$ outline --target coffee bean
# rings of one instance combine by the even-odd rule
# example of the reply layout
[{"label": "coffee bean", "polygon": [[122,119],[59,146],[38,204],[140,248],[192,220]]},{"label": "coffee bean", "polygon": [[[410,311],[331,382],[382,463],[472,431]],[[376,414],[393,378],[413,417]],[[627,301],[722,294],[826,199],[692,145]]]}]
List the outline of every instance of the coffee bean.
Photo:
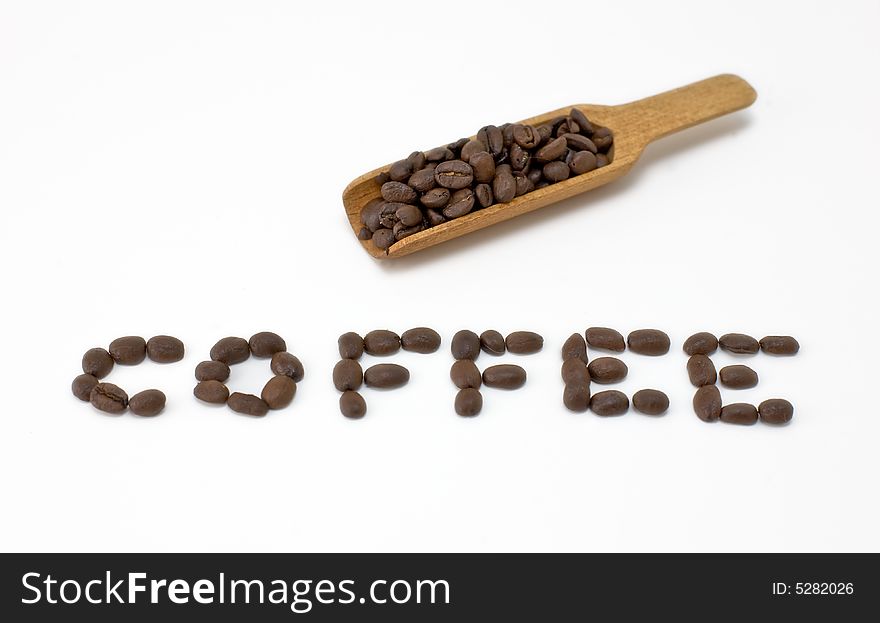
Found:
[{"label": "coffee bean", "polygon": [[600,151],[606,152],[611,146],[613,142],[613,137],[611,131],[607,128],[601,127],[595,129],[591,137],[593,142]]},{"label": "coffee bean", "polygon": [[729,352],[740,354],[753,354],[757,353],[760,347],[758,341],[754,338],[745,334],[735,333],[730,333],[721,336],[719,339],[719,344],[721,348]]},{"label": "coffee bean", "polygon": [[383,389],[392,389],[400,387],[406,384],[410,378],[410,373],[406,368],[397,364],[385,363],[387,364],[377,364],[367,369],[364,373],[364,382],[368,387]]},{"label": "coffee bean", "polygon": [[577,151],[568,164],[572,174],[579,175],[593,170],[597,168],[597,159],[595,155],[589,151]]},{"label": "coffee bean", "polygon": [[413,171],[416,171],[424,167],[426,163],[426,158],[424,153],[420,151],[414,151],[406,159],[410,164]]},{"label": "coffee bean", "polygon": [[622,415],[628,411],[629,407],[629,400],[625,394],[616,390],[606,390],[593,395],[590,401],[590,408],[596,415],[603,416],[615,416]]},{"label": "coffee bean", "polygon": [[572,108],[569,114],[572,120],[576,122],[579,127],[581,132],[587,135],[593,134],[593,127],[584,113],[580,109]]},{"label": "coffee bean", "polygon": [[452,160],[455,156],[451,150],[445,146],[432,149],[424,153],[428,162],[442,162],[448,160]]},{"label": "coffee bean", "polygon": [[183,359],[185,352],[185,348],[183,342],[177,338],[165,335],[159,335],[149,339],[146,345],[147,356],[153,361],[157,363],[173,363]]},{"label": "coffee bean", "polygon": [[[408,184],[411,189],[420,193],[424,193],[434,188],[436,184],[434,177],[433,169],[423,169],[414,173],[408,180]],[[397,198],[392,201],[401,201],[405,198],[410,200],[403,202],[412,203],[415,199],[415,192],[411,195],[395,194]],[[384,192],[382,197],[385,197]]]},{"label": "coffee bean", "polygon": [[538,150],[534,155],[537,160],[546,163],[560,159],[566,154],[568,148],[566,139],[562,137],[557,137]]},{"label": "coffee bean", "polygon": [[473,140],[469,140],[462,148],[460,154],[461,160],[468,163],[470,159],[474,154],[481,152],[486,152],[486,147],[478,138]]},{"label": "coffee bean", "polygon": [[460,389],[469,388],[473,388],[480,389],[482,382],[482,377],[480,372],[476,365],[472,360],[466,359],[462,359],[454,362],[450,369],[450,377],[455,386]]},{"label": "coffee bean", "polygon": [[123,365],[136,365],[142,363],[146,357],[146,341],[141,336],[124,336],[111,341],[108,351],[115,363]]},{"label": "coffee bean", "polygon": [[166,397],[164,393],[157,389],[147,389],[136,394],[129,399],[129,408],[132,413],[139,416],[148,417],[156,416],[164,409],[166,402]]},{"label": "coffee bean", "polygon": [[288,376],[295,382],[300,382],[304,377],[304,367],[297,357],[288,352],[280,352],[273,355],[270,364],[270,368],[274,374]]},{"label": "coffee bean", "polygon": [[498,156],[501,152],[504,146],[503,136],[501,130],[497,127],[493,125],[489,125],[480,129],[477,134],[477,139],[481,141],[486,147],[487,151],[493,156]]},{"label": "coffee bean", "polygon": [[332,375],[334,385],[338,391],[358,390],[362,384],[363,380],[363,372],[361,367],[356,360],[348,359],[341,359],[334,367]]},{"label": "coffee bean", "polygon": [[496,167],[494,159],[488,152],[483,151],[473,154],[470,158],[469,165],[471,166],[474,180],[479,183],[487,183],[491,182],[495,175]]},{"label": "coffee bean", "polygon": [[709,355],[715,352],[718,346],[718,340],[713,334],[706,332],[699,332],[692,335],[684,342],[683,347],[684,352],[689,355]]},{"label": "coffee bean", "polygon": [[748,366],[742,365],[732,365],[724,367],[720,370],[719,377],[722,384],[733,389],[745,389],[753,387],[758,384],[758,376],[756,372]]},{"label": "coffee bean", "polygon": [[591,382],[591,377],[588,366],[583,360],[576,358],[571,358],[564,361],[561,368],[561,373],[562,379],[565,384],[587,384]]},{"label": "coffee bean", "polygon": [[375,231],[372,238],[372,243],[380,249],[387,250],[396,240],[393,231],[389,229],[382,228]]},{"label": "coffee bean", "polygon": [[514,178],[508,165],[502,165],[496,168],[496,174],[492,182],[492,191],[494,199],[496,203],[508,203],[516,196],[516,183]]},{"label": "coffee bean", "polygon": [[358,239],[364,241],[372,239],[372,232],[368,228],[364,226],[359,230],[358,235]]},{"label": "coffee bean", "polygon": [[758,407],[758,413],[762,421],[769,424],[784,424],[790,421],[793,417],[794,407],[788,400],[778,399],[769,399],[760,403]]},{"label": "coffee bean", "polygon": [[521,366],[510,364],[501,364],[488,367],[483,371],[482,378],[484,384],[489,387],[508,390],[514,390],[520,388],[525,384],[527,377],[526,371]]},{"label": "coffee bean", "polygon": [[399,182],[404,182],[409,178],[413,171],[412,164],[411,162],[405,159],[393,163],[389,169],[388,174],[391,180]]},{"label": "coffee bean", "polygon": [[420,201],[426,208],[435,209],[435,210],[440,209],[446,205],[449,201],[451,194],[449,190],[445,188],[435,188],[425,193],[421,196]]},{"label": "coffee bean", "polygon": [[470,165],[460,160],[453,160],[444,162],[437,166],[434,171],[435,180],[440,186],[454,190],[462,189],[470,185],[473,180],[473,171]]},{"label": "coffee bean", "polygon": [[426,219],[430,227],[431,226],[436,226],[446,222],[447,219],[440,213],[436,211],[431,209],[426,209]]},{"label": "coffee bean", "polygon": [[586,151],[595,155],[598,150],[593,142],[588,138],[579,134],[568,133],[561,136],[566,140],[567,147],[577,152]]},{"label": "coffee bean", "polygon": [[215,380],[206,380],[198,383],[193,390],[195,397],[202,401],[214,404],[224,404],[228,399],[230,394],[228,389],[222,382]]},{"label": "coffee bean", "polygon": [[758,418],[758,413],[754,405],[746,403],[734,403],[722,407],[720,415],[720,420],[727,423],[745,425],[751,425],[757,422]]},{"label": "coffee bean", "polygon": [[480,207],[487,207],[493,204],[494,199],[490,184],[478,184],[475,189],[475,198]]},{"label": "coffee bean", "polygon": [[459,330],[453,337],[451,344],[451,351],[454,358],[458,360],[464,359],[475,360],[479,355],[481,348],[481,344],[479,336],[471,330]]},{"label": "coffee bean", "polygon": [[95,385],[90,392],[89,400],[92,405],[99,410],[113,414],[118,414],[124,412],[128,406],[129,401],[128,394],[116,385],[109,383],[102,382]]},{"label": "coffee bean", "polygon": [[604,327],[589,327],[585,333],[586,341],[591,348],[607,350],[615,352],[623,352],[626,347],[624,338],[621,333],[613,329]]},{"label": "coffee bean", "polygon": [[516,331],[509,334],[504,341],[508,352],[515,354],[527,355],[539,352],[543,347],[543,337],[535,332],[527,331]]},{"label": "coffee bean", "polygon": [[573,333],[563,344],[561,351],[563,361],[574,358],[588,364],[586,344],[584,337],[579,333]]},{"label": "coffee bean", "polygon": [[226,337],[219,340],[210,350],[210,358],[215,361],[220,361],[228,365],[234,365],[246,361],[250,356],[250,348],[248,342],[242,338],[236,337]]},{"label": "coffee bean", "polygon": [[448,204],[443,209],[441,214],[448,219],[452,219],[461,217],[468,213],[472,210],[475,203],[475,197],[473,191],[469,188],[463,188],[453,193]]},{"label": "coffee bean", "polygon": [[250,351],[254,357],[263,358],[269,358],[279,352],[283,352],[287,350],[287,346],[285,340],[275,333],[269,332],[261,332],[252,336],[248,342]]},{"label": "coffee bean", "polygon": [[697,354],[690,357],[687,363],[687,370],[690,381],[695,387],[701,387],[705,385],[713,385],[717,380],[717,374],[714,364],[710,358],[704,355]]},{"label": "coffee bean", "polygon": [[627,376],[628,368],[624,362],[619,359],[612,357],[600,357],[591,361],[588,365],[589,374],[592,381],[601,384],[608,384],[620,382]]},{"label": "coffee bean", "polygon": [[380,199],[373,199],[363,207],[360,214],[361,222],[373,233],[381,227],[380,220],[380,215],[385,202]]},{"label": "coffee bean", "polygon": [[373,330],[366,334],[363,339],[364,349],[368,354],[376,356],[386,356],[394,354],[399,351],[401,346],[400,337],[395,333],[389,330]]},{"label": "coffee bean", "polygon": [[660,330],[650,329],[631,331],[627,339],[627,344],[632,351],[638,354],[653,356],[658,356],[666,354],[669,350],[670,346],[670,339],[668,335]]},{"label": "coffee bean", "polygon": [[608,157],[604,154],[599,153],[596,157],[597,165],[597,169],[608,165],[610,161]]},{"label": "coffee bean", "polygon": [[401,336],[401,345],[404,350],[424,354],[432,353],[437,351],[441,344],[441,336],[435,330],[425,327],[420,327],[407,330]]},{"label": "coffee bean", "polygon": [[[563,393],[563,403],[565,407],[574,412],[584,412],[589,409],[591,400],[590,382],[572,382],[565,385]],[[568,361],[580,361],[572,359]]]},{"label": "coffee bean", "polygon": [[495,330],[486,330],[479,335],[481,349],[485,352],[491,355],[499,356],[504,354],[506,350],[505,340],[503,335],[499,332]]},{"label": "coffee bean", "polygon": [[381,188],[381,196],[388,202],[411,203],[415,201],[417,197],[416,191],[408,185],[398,181],[388,181]]},{"label": "coffee bean", "polygon": [[534,190],[534,185],[523,171],[516,171],[513,175],[516,187],[516,197],[525,194]]},{"label": "coffee bean", "polygon": [[534,149],[541,141],[541,135],[533,126],[516,124],[513,128],[512,135],[513,141],[520,147],[527,150]]},{"label": "coffee bean", "polygon": [[660,415],[666,412],[669,407],[669,400],[666,394],[661,391],[652,389],[643,389],[636,392],[633,396],[632,403],[635,410],[647,415]]},{"label": "coffee bean", "polygon": [[364,351],[364,342],[362,337],[358,334],[354,332],[348,332],[341,335],[338,339],[338,348],[340,357],[347,359],[359,359],[362,355]]},{"label": "coffee bean", "polygon": [[720,416],[722,407],[721,395],[718,389],[715,385],[706,385],[698,389],[695,393],[693,400],[693,408],[697,416],[702,420],[706,422],[713,422],[718,420]]},{"label": "coffee bean", "polygon": [[99,379],[108,375],[112,370],[114,365],[114,361],[109,352],[102,348],[91,348],[82,356],[82,369],[85,374],[89,374]]},{"label": "coffee bean", "polygon": [[455,410],[458,415],[464,417],[472,417],[477,415],[481,412],[483,401],[481,393],[476,388],[463,388],[457,393],[454,404]]},{"label": "coffee bean", "polygon": [[339,405],[341,413],[346,417],[352,419],[361,419],[366,413],[367,408],[364,398],[357,391],[347,391],[342,393],[339,400]]},{"label": "coffee bean", "polygon": [[799,350],[799,343],[794,337],[788,336],[766,336],[760,340],[759,344],[762,351],[768,354],[779,355],[784,355],[788,356],[796,354]]},{"label": "coffee bean", "polygon": [[267,382],[261,393],[261,398],[267,405],[269,409],[276,410],[287,407],[292,401],[295,395],[297,387],[296,383],[289,377],[285,375],[276,375]]},{"label": "coffee bean", "polygon": [[230,375],[230,368],[225,364],[219,361],[211,361],[200,362],[195,369],[195,378],[199,381],[215,380],[221,382],[226,381]]},{"label": "coffee bean", "polygon": [[553,161],[543,166],[543,174],[546,179],[551,182],[558,182],[567,179],[570,174],[570,170],[568,166],[565,162],[557,161]]},{"label": "coffee bean", "polygon": [[84,373],[74,378],[71,387],[73,395],[82,401],[87,402],[90,400],[90,395],[91,391],[99,382],[97,378],[93,375]]},{"label": "coffee bean", "polygon": [[268,413],[269,407],[267,403],[262,399],[252,394],[234,392],[228,397],[227,404],[234,412],[251,416],[263,416]]},{"label": "coffee bean", "polygon": [[509,159],[512,169],[516,171],[521,171],[526,168],[529,164],[531,156],[529,152],[523,149],[518,145],[514,144],[509,151]]},{"label": "coffee bean", "polygon": [[413,205],[400,205],[395,212],[395,216],[399,223],[405,227],[413,227],[422,223],[423,217],[421,210],[417,207]]}]

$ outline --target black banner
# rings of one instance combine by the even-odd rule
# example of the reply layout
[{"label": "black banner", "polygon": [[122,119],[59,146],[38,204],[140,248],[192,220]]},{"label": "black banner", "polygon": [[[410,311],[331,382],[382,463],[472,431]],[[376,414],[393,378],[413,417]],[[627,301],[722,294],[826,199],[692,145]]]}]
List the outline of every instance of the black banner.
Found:
[{"label": "black banner", "polygon": [[616,622],[643,615],[760,620],[784,616],[833,617],[837,620],[854,620],[880,607],[880,558],[874,554],[300,554],[9,554],[0,556],[0,613],[5,621],[66,621],[70,620],[107,621],[190,621],[195,620],[306,621],[374,620],[393,621],[486,621],[486,617],[537,621],[555,617],[613,617]]}]

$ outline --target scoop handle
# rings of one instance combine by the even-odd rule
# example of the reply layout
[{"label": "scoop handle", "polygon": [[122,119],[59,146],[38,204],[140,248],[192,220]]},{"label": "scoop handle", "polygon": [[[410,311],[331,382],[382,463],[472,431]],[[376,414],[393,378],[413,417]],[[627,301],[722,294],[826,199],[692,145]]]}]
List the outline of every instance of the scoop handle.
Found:
[{"label": "scoop handle", "polygon": [[733,74],[722,74],[656,95],[622,105],[627,115],[643,136],[650,142],[672,133],[747,107],[756,100],[757,94],[753,87],[743,79]]}]

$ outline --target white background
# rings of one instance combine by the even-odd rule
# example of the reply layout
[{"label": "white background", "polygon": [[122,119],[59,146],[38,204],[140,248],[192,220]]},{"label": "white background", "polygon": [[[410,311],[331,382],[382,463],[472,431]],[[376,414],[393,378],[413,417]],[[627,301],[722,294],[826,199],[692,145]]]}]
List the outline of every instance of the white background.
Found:
[{"label": "white background", "polygon": [[[508,551],[513,550],[878,550],[877,267],[879,6],[875,3],[622,3],[550,2],[341,3],[325,2],[2,3],[0,10],[0,260],[2,267],[2,422],[0,430],[0,547],[4,550]],[[580,102],[621,103],[724,72],[745,76],[760,94],[753,108],[652,144],[631,174],[608,187],[393,263],[370,260],[352,236],[339,196],[348,181],[366,170],[495,124]],[[787,396],[797,408],[790,427],[707,425],[694,417],[681,342],[698,330],[795,335],[803,347],[797,358],[751,357],[762,381],[753,391],[723,391],[725,402]],[[559,346],[569,334],[592,325],[667,330],[674,348],[662,359],[623,355],[631,371],[620,390],[659,387],[674,404],[662,419],[631,413],[612,419],[567,412],[561,404]],[[293,406],[257,420],[200,404],[192,397],[193,369],[220,336],[279,331],[307,368]],[[435,356],[399,355],[414,379],[398,392],[364,391],[370,410],[361,422],[342,418],[330,377],[340,332],[434,326],[446,340]],[[158,419],[103,416],[68,392],[83,351],[122,335],[176,334],[188,345],[184,362],[115,370],[108,379],[134,392],[154,385],[168,393],[168,408]],[[504,358],[527,367],[530,382],[517,392],[486,390],[483,414],[469,421],[454,415],[448,343],[457,328],[539,331],[547,340],[539,356]],[[257,392],[269,376],[267,361],[251,360],[233,369],[232,389]],[[719,353],[718,368],[735,359]]]}]

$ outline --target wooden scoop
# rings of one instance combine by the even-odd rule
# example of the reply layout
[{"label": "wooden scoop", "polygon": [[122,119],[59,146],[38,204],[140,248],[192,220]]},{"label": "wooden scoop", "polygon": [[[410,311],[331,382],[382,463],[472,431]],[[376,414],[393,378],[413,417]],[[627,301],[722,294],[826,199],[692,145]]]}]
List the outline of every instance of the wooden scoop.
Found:
[{"label": "wooden scoop", "polygon": [[[494,204],[404,238],[385,250],[379,249],[370,240],[360,241],[365,250],[372,256],[379,259],[400,257],[546,206],[611,182],[628,172],[648,144],[669,134],[747,107],[755,101],[757,94],[747,82],[736,75],[724,74],[637,101],[617,106],[575,105],[594,123],[607,127],[613,132],[614,144],[613,159],[608,165],[517,197],[508,203]],[[380,185],[374,180],[381,171],[387,171],[390,164],[358,177],[349,184],[343,194],[343,204],[356,237],[361,228],[360,211],[367,202],[380,196]],[[537,126],[558,117],[567,115],[572,107],[565,107],[519,122]]]}]

